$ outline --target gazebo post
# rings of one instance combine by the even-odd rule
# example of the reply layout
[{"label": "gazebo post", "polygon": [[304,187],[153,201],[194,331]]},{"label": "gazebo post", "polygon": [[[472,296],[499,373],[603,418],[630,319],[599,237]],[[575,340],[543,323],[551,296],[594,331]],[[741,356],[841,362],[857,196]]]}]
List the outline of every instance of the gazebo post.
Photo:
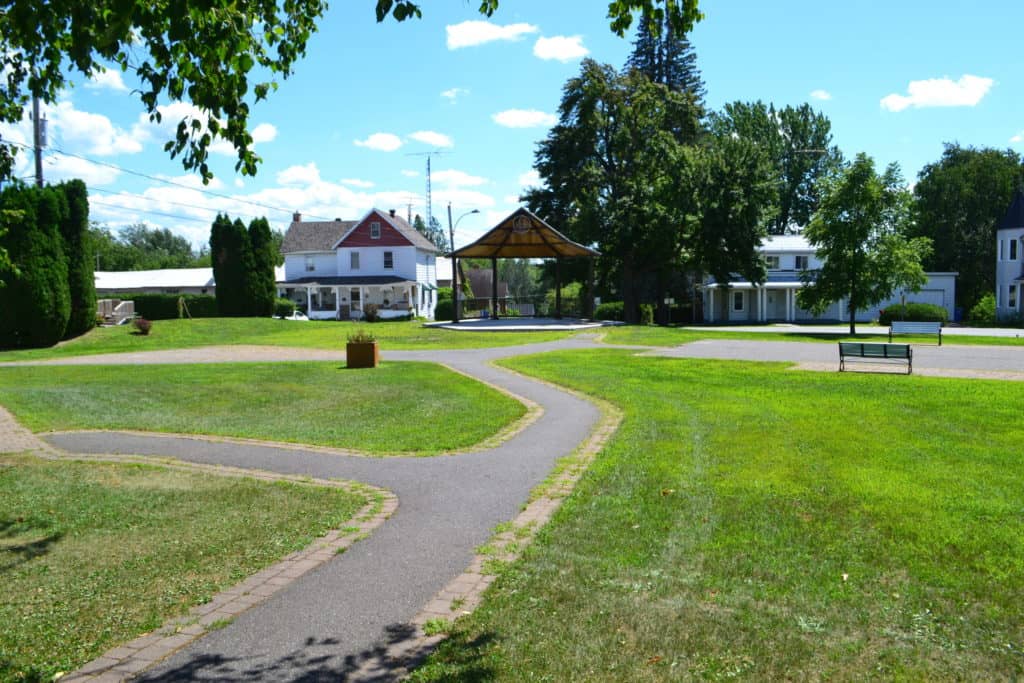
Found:
[{"label": "gazebo post", "polygon": [[555,263],[555,319],[562,319],[561,279],[561,258],[556,256]]},{"label": "gazebo post", "polygon": [[594,305],[594,260],[592,256],[588,260],[587,287],[587,294],[583,312],[585,317],[589,319],[593,319],[595,314]]},{"label": "gazebo post", "polygon": [[499,318],[498,311],[498,281],[497,260],[496,256],[491,258],[492,272],[492,313],[493,319],[497,320]]},{"label": "gazebo post", "polygon": [[457,264],[458,260],[455,256],[453,251],[452,258],[452,277],[453,299],[454,308],[453,317],[453,323],[459,323],[460,319],[460,286],[458,280],[458,266]]}]

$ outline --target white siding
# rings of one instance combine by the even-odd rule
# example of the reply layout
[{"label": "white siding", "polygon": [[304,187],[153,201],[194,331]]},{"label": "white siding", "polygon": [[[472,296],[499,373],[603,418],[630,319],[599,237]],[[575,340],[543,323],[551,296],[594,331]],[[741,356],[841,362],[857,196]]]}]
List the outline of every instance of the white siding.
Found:
[{"label": "white siding", "polygon": [[[1024,227],[1001,230],[997,232],[998,247],[996,269],[997,307],[997,317],[1005,317],[1018,314],[1022,311],[1020,288],[1018,285],[1017,302],[1016,308],[1011,309],[1008,305],[1008,293],[1010,285],[1017,282],[1024,273]],[[1016,260],[1010,260],[1010,242],[1017,241]]]},{"label": "white siding", "polygon": [[[306,277],[327,276],[338,276],[335,254],[331,252],[316,252],[314,253],[294,253],[285,255],[285,280],[293,280]],[[314,271],[306,271],[306,256],[313,257]]]}]

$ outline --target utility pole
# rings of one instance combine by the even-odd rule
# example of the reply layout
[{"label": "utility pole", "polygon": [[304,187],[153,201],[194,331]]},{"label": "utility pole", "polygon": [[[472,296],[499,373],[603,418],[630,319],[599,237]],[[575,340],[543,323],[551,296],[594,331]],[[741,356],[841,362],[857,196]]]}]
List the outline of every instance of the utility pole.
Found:
[{"label": "utility pole", "polygon": [[33,142],[35,158],[35,171],[36,185],[43,188],[42,148],[46,145],[45,132],[45,119],[40,119],[40,101],[38,96],[33,96]]}]

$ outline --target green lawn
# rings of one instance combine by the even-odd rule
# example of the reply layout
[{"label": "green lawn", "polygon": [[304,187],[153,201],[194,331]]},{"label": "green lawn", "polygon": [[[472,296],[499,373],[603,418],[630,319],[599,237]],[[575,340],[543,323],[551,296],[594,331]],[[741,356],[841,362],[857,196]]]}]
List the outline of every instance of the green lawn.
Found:
[{"label": "green lawn", "polygon": [[[764,341],[791,341],[836,343],[840,341],[888,342],[888,334],[865,334],[859,333],[855,336],[848,335],[846,326],[836,325],[836,334],[831,334],[794,331],[788,332],[781,331],[763,332],[687,329],[680,327],[668,327],[632,325],[606,328],[603,332],[607,344],[662,346],[674,346],[701,340],[714,339],[730,339]],[[943,345],[979,345],[1024,346],[1024,330],[1019,338],[943,335]],[[920,344],[936,344],[936,335],[898,335],[893,342]]]},{"label": "green lawn", "polygon": [[372,324],[329,321],[298,322],[266,318],[216,318],[208,319],[155,321],[149,336],[134,335],[132,326],[97,328],[82,336],[51,348],[0,352],[0,361],[33,360],[94,354],[238,344],[269,345],[343,350],[348,334],[358,329],[365,329],[377,336],[382,349],[398,350],[431,348],[450,349],[488,347],[535,343],[569,337],[572,333],[559,331],[523,332],[491,332],[455,331],[425,327],[419,322],[383,322]]},{"label": "green lawn", "polygon": [[601,350],[510,359],[506,365],[608,400],[624,409],[624,423],[553,520],[519,561],[504,570],[480,609],[455,625],[453,635],[414,677],[415,681],[542,680],[670,680],[740,678],[755,680],[1008,680],[1024,676],[1024,494],[1020,418],[1024,387],[1021,383],[792,371],[786,365],[632,357],[625,351]]},{"label": "green lawn", "polygon": [[301,549],[327,530],[342,526],[367,501],[364,497],[335,489],[214,476],[149,466],[44,461],[30,456],[0,455],[0,680],[51,680],[55,673],[71,671],[115,646],[153,629],[293,551]]},{"label": "green lawn", "polygon": [[232,436],[355,449],[376,454],[407,453],[430,455],[470,446],[490,437],[526,413],[523,404],[474,380],[429,363],[385,363],[373,370],[348,370],[341,363],[309,362],[302,363],[159,365],[123,367],[95,366],[29,366],[0,368],[0,402],[33,431],[85,429],[127,429]]}]

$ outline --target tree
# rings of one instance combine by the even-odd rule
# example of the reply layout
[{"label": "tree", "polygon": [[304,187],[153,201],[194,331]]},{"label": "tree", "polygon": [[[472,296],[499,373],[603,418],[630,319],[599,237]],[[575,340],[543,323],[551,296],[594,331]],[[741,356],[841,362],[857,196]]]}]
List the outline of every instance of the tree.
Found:
[{"label": "tree", "polygon": [[0,203],[3,207],[9,230],[0,244],[9,253],[11,265],[0,274],[6,285],[0,291],[0,347],[10,348],[51,346],[63,338],[71,311],[67,264],[59,226],[69,210],[63,192],[51,187],[39,188],[12,183],[0,193]]},{"label": "tree", "polygon": [[89,236],[89,213],[88,194],[85,183],[80,180],[73,180],[56,186],[64,195],[68,210],[59,224],[67,263],[67,278],[71,309],[65,337],[79,336],[95,326],[97,309],[92,241]]},{"label": "tree", "polygon": [[699,112],[690,97],[653,83],[637,70],[620,76],[613,67],[587,59],[583,62],[580,75],[567,81],[559,109],[559,120],[535,153],[535,166],[545,185],[528,191],[523,198],[532,210],[559,227],[578,242],[596,245],[603,255],[598,264],[602,280],[619,280],[627,322],[636,322],[645,279],[656,278],[676,266],[680,254],[679,227],[686,208],[679,206],[674,171],[687,161],[685,148],[697,138]]},{"label": "tree", "polygon": [[626,68],[639,70],[647,76],[652,82],[664,85],[671,90],[690,94],[698,106],[703,110],[706,89],[696,62],[696,54],[685,34],[676,32],[665,17],[658,25],[657,19],[641,21],[632,52],[627,60]]},{"label": "tree", "polygon": [[413,227],[429,241],[436,246],[441,253],[446,253],[450,250],[448,236],[438,220],[435,216],[431,216],[429,225],[427,225],[419,214],[416,214],[413,221]]},{"label": "tree", "polygon": [[922,237],[907,238],[911,224],[911,196],[896,165],[890,165],[881,177],[876,173],[873,160],[862,152],[852,163],[843,167],[839,173],[823,181],[821,205],[804,232],[823,264],[819,270],[800,274],[804,287],[798,292],[797,299],[800,306],[820,315],[834,302],[845,299],[851,335],[856,334],[855,321],[856,312],[886,299],[900,288],[918,291],[927,279],[921,264],[931,250],[931,240]]},{"label": "tree", "polygon": [[[180,155],[184,168],[199,171],[206,183],[213,176],[207,163],[209,150],[218,138],[228,141],[237,151],[236,170],[253,176],[259,163],[248,128],[250,108],[278,88],[278,80],[289,77],[327,7],[326,0],[257,0],[253,2],[210,1],[202,3],[151,2],[147,0],[93,0],[89,2],[6,2],[0,9],[0,83],[0,121],[19,122],[25,106],[32,94],[53,103],[74,70],[88,78],[112,65],[122,71],[133,70],[141,84],[135,92],[150,120],[161,120],[160,102],[187,100],[204,112],[204,120],[186,118],[178,122],[175,138],[164,145],[172,157]],[[614,0],[608,4],[612,30],[621,35],[631,26],[633,9],[640,9],[645,17],[667,16],[674,30],[685,34],[700,17],[696,0]],[[421,15],[418,5],[410,0],[376,0],[378,22],[390,15],[400,21]],[[489,16],[497,9],[499,0],[481,0],[480,12]],[[7,149],[0,156],[0,167],[9,166]]]},{"label": "tree", "polygon": [[216,285],[216,296],[219,314],[223,316],[243,316],[249,313],[246,271],[252,269],[252,251],[248,233],[243,223],[237,219],[233,221],[226,215],[219,213],[211,227],[210,247],[213,265],[213,273]]},{"label": "tree", "polygon": [[778,199],[768,228],[769,234],[786,234],[806,225],[819,204],[818,181],[837,167],[843,157],[837,147],[832,145],[831,124],[826,116],[815,111],[807,103],[797,107],[787,106],[777,111],[773,105],[758,101],[752,103],[736,102],[726,105],[722,112],[713,113],[710,118],[710,128],[719,137],[732,136],[751,141],[763,147],[769,155],[775,167],[774,177],[778,187]]},{"label": "tree", "polygon": [[249,243],[252,251],[252,269],[246,273],[249,310],[249,315],[265,317],[272,316],[277,292],[274,268],[278,252],[269,223],[265,217],[252,220],[248,230]]},{"label": "tree", "polygon": [[124,228],[115,236],[108,227],[96,224],[90,225],[90,247],[93,252],[92,257],[97,270],[118,271],[194,267],[202,265],[187,239],[177,235],[165,228],[151,228],[142,222]]},{"label": "tree", "polygon": [[996,251],[995,229],[1012,200],[1015,189],[1024,183],[1024,168],[1021,157],[1011,150],[962,147],[957,144],[947,144],[940,160],[924,167],[920,173],[914,191],[916,207],[919,218],[913,234],[932,238],[935,249],[924,265],[931,271],[958,272],[956,293],[958,305],[969,311],[984,295],[994,292]]}]

